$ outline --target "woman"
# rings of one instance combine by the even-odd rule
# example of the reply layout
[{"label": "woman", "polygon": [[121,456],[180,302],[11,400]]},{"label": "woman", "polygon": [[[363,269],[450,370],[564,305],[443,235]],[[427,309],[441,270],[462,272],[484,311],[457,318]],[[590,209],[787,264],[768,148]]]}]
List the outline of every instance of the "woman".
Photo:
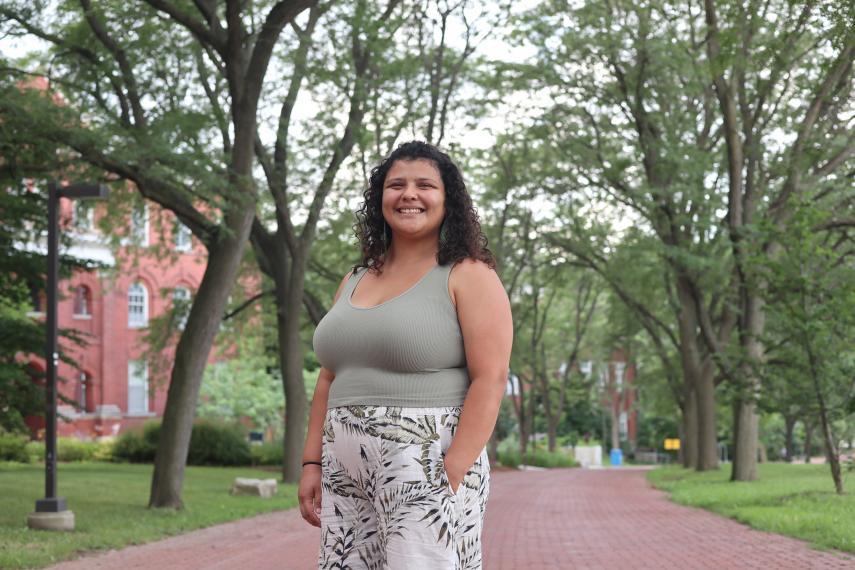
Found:
[{"label": "woman", "polygon": [[300,510],[305,520],[322,529],[319,568],[449,569],[481,567],[481,531],[489,483],[489,468],[485,447],[494,426],[506,385],[512,340],[511,309],[459,170],[446,154],[424,142],[403,143],[372,172],[357,226],[364,259],[341,281],[331,311],[317,324],[313,347],[322,365],[312,403],[299,490]]}]

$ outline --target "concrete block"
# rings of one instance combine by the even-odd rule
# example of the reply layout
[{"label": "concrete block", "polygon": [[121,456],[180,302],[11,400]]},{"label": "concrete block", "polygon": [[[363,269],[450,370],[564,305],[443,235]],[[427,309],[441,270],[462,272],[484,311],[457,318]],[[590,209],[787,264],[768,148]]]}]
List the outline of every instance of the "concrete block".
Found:
[{"label": "concrete block", "polygon": [[276,479],[264,479],[236,478],[232,486],[231,491],[231,495],[246,495],[259,496],[263,498],[269,498],[276,494],[277,490],[277,483]]}]

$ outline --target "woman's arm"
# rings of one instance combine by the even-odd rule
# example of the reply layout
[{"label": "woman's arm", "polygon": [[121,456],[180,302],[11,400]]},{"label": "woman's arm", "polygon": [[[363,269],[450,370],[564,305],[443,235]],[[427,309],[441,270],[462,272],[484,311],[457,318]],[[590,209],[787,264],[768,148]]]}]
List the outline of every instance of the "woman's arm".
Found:
[{"label": "woman's arm", "polygon": [[466,360],[471,382],[454,438],[443,460],[451,487],[455,491],[485,446],[495,426],[501,401],[506,389],[513,336],[513,327],[510,303],[498,275],[484,263],[479,261],[466,260],[456,266],[450,280],[465,348]]},{"label": "woman's arm", "polygon": [[[302,462],[310,461],[321,462],[322,452],[323,425],[325,420],[328,401],[329,389],[336,375],[329,370],[321,366],[311,404],[309,419],[303,453]],[[315,526],[320,526],[319,516],[321,509],[321,465],[310,464],[303,467],[298,492],[298,497],[301,514],[306,521]],[[343,278],[335,295],[333,305],[337,301],[350,273]]]}]

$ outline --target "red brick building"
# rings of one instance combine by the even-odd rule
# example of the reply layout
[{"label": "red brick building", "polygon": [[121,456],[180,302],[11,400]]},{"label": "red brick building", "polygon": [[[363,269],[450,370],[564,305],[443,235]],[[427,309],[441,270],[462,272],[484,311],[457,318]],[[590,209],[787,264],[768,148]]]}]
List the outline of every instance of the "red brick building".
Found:
[{"label": "red brick building", "polygon": [[[176,221],[173,215],[150,204],[135,208],[116,248],[97,228],[96,220],[105,212],[105,204],[61,199],[60,207],[62,232],[72,234],[73,245],[67,253],[75,257],[95,260],[105,265],[105,269],[93,271],[76,271],[59,285],[58,329],[73,329],[83,336],[87,346],[81,347],[61,338],[60,345],[76,366],[61,361],[58,368],[58,391],[76,404],[59,403],[58,435],[87,439],[114,435],[163,414],[169,373],[156,378],[142,358],[145,329],[152,319],[176,307],[185,307],[200,283],[205,269],[206,250],[192,238],[188,229]],[[33,301],[36,319],[44,308],[44,293],[34,292]],[[31,418],[30,425],[34,436],[41,438],[42,418]],[[43,371],[43,361],[33,357],[32,366]],[[176,313],[179,328],[183,318],[179,309]],[[166,362],[172,359],[167,348]]]},{"label": "red brick building", "polygon": [[611,437],[610,446],[620,448],[623,441],[632,451],[637,447],[637,428],[636,391],[634,384],[636,373],[635,366],[626,350],[619,347],[613,351],[608,362],[602,363],[600,379],[600,386],[603,406],[609,412],[611,419]]}]

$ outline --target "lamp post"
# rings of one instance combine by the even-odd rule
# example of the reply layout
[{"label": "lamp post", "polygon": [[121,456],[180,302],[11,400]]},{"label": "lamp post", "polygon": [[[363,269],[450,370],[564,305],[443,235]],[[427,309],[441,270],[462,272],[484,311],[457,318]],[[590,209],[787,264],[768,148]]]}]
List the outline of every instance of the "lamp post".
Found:
[{"label": "lamp post", "polygon": [[48,530],[74,530],[74,513],[68,510],[65,499],[57,496],[56,461],[56,432],[57,400],[56,369],[58,362],[57,335],[57,295],[59,260],[59,225],[58,220],[59,198],[76,199],[106,198],[109,190],[105,185],[80,183],[62,187],[52,180],[48,185],[47,297],[46,318],[46,414],[45,437],[45,497],[36,501],[36,510],[28,515],[28,526],[35,529]]}]

